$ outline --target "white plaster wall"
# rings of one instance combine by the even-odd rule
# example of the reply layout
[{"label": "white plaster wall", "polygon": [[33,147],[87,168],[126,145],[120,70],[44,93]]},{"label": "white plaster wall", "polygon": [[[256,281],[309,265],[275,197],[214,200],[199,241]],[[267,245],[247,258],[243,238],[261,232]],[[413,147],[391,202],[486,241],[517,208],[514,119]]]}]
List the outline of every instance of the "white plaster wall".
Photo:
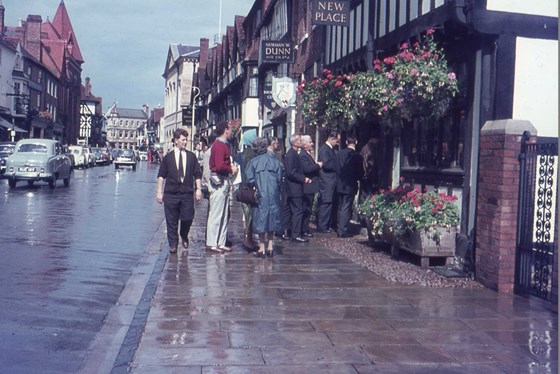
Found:
[{"label": "white plaster wall", "polygon": [[487,0],[487,10],[526,14],[546,16],[558,17],[558,4],[557,0]]},{"label": "white plaster wall", "polygon": [[259,126],[259,117],[258,112],[259,106],[259,102],[258,98],[246,98],[241,105],[241,112],[242,126]]},{"label": "white plaster wall", "polygon": [[513,119],[526,120],[530,121],[537,130],[539,136],[558,137],[558,41],[522,38],[517,38],[516,47],[515,75],[514,88]]},{"label": "white plaster wall", "polygon": [[[12,73],[14,68],[15,62],[15,52],[9,49],[0,46],[1,53],[0,72],[0,106],[11,109],[13,108],[13,96],[7,96],[7,94],[13,94],[13,82]],[[22,89],[25,87],[21,87]]]}]

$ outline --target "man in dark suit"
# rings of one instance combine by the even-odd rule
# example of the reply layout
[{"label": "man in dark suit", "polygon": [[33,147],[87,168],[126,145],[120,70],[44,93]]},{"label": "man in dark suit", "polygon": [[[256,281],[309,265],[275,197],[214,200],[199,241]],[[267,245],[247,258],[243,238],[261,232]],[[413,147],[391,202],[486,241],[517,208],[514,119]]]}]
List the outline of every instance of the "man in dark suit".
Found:
[{"label": "man in dark suit", "polygon": [[167,227],[167,237],[171,253],[176,253],[179,241],[178,229],[180,220],[180,234],[183,246],[186,250],[189,245],[188,236],[194,215],[194,196],[198,202],[202,199],[201,182],[202,172],[198,161],[194,153],[186,150],[188,132],[183,129],[177,129],[173,135],[174,149],[166,154],[162,161],[158,174],[156,201],[164,204],[164,209]]},{"label": "man in dark suit", "polygon": [[326,142],[319,150],[318,157],[318,162],[322,162],[322,167],[320,171],[319,194],[320,192],[319,203],[319,212],[317,224],[318,232],[326,233],[331,232],[330,228],[334,223],[331,218],[335,195],[337,175],[336,172],[336,159],[335,148],[339,141],[339,134],[334,131],[330,133]]},{"label": "man in dark suit", "polygon": [[290,209],[292,222],[291,227],[291,241],[304,243],[310,240],[302,236],[303,200],[303,185],[312,181],[304,176],[300,158],[298,152],[301,147],[301,140],[300,135],[292,135],[290,138],[290,149],[287,153],[284,160],[286,179],[285,185],[288,202]]},{"label": "man in dark suit", "polygon": [[355,196],[358,190],[358,182],[363,176],[363,160],[359,153],[356,152],[356,140],[354,136],[348,135],[346,139],[347,148],[340,150],[336,156],[337,182],[336,189],[338,196],[338,214],[337,237],[347,237],[351,236],[348,231],[348,226],[352,211],[352,204]]},{"label": "man in dark suit", "polygon": [[299,154],[303,170],[304,176],[310,179],[311,183],[304,184],[303,189],[303,208],[302,233],[304,237],[313,237],[313,235],[310,231],[309,225],[311,216],[314,198],[316,193],[319,192],[319,174],[322,163],[320,162],[316,162],[313,156],[313,147],[314,145],[310,135],[306,135],[301,136],[302,144],[302,148]]}]

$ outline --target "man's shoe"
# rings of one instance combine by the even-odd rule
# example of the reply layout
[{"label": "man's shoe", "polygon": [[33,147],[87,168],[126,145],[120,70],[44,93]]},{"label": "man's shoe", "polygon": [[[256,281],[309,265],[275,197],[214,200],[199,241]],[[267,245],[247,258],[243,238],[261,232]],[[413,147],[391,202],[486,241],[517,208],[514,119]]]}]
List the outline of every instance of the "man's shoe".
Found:
[{"label": "man's shoe", "polygon": [[317,230],[317,232],[326,234],[327,233],[331,233],[334,232],[330,229],[325,229],[327,230],[322,229],[318,229],[320,230]]},{"label": "man's shoe", "polygon": [[185,249],[188,249],[189,245],[189,240],[187,239],[183,239],[182,244]]},{"label": "man's shoe", "polygon": [[177,248],[175,247],[170,247],[169,250],[170,253],[175,253],[177,252]]},{"label": "man's shoe", "polygon": [[290,238],[287,234],[283,233],[285,234],[282,234],[281,239],[286,241],[290,240]]},{"label": "man's shoe", "polygon": [[304,234],[303,232],[303,236],[307,238],[312,238],[313,236],[313,234],[309,232],[305,232]]},{"label": "man's shoe", "polygon": [[207,251],[221,254],[222,253],[224,252],[217,247],[209,246],[207,246],[206,249]]},{"label": "man's shoe", "polygon": [[217,248],[223,252],[231,252],[232,250],[232,248],[227,246],[218,246],[219,247]]},{"label": "man's shoe", "polygon": [[299,237],[299,236],[291,240],[294,242],[305,243],[309,242],[309,239],[308,239],[304,237]]}]

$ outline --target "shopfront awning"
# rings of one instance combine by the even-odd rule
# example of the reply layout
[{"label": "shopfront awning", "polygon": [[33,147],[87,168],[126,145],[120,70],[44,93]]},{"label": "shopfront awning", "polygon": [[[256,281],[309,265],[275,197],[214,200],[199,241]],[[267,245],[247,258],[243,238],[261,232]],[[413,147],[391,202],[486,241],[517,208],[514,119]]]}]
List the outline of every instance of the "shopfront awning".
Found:
[{"label": "shopfront awning", "polygon": [[23,133],[27,133],[28,131],[21,128],[17,126],[13,125],[2,117],[0,117],[0,127],[1,127],[7,130],[14,130],[17,132]]}]

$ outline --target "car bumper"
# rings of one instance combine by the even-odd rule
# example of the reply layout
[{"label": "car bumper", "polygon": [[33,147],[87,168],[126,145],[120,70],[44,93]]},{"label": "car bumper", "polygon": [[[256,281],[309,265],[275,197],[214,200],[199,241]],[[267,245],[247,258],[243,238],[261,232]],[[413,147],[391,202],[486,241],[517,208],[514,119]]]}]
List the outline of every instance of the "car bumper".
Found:
[{"label": "car bumper", "polygon": [[17,171],[15,172],[8,172],[3,175],[5,179],[25,180],[42,181],[47,181],[52,180],[53,174],[49,172],[25,171]]}]

